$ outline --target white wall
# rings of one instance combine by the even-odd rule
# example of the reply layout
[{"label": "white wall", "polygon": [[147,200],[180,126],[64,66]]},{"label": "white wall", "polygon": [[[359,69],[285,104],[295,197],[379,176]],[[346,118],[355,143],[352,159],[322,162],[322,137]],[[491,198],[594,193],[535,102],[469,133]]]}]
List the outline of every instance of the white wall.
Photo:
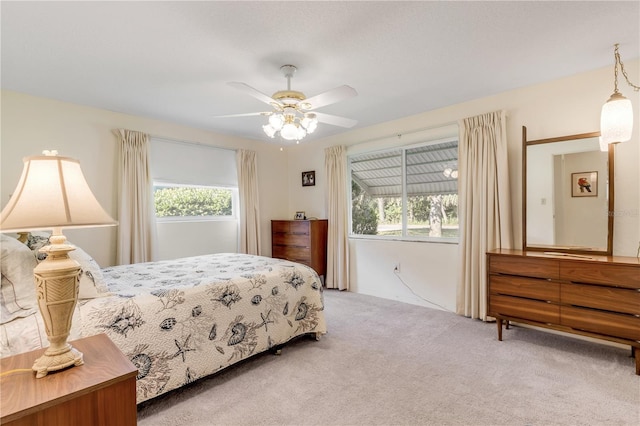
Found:
[{"label": "white wall", "polygon": [[[88,182],[98,200],[111,216],[117,219],[117,145],[112,129],[122,128],[141,131],[163,138],[207,144],[222,147],[254,149],[257,153],[259,182],[263,253],[270,256],[270,219],[288,217],[287,206],[288,202],[287,185],[287,155],[275,145],[223,135],[166,122],[36,97],[9,91],[1,91],[1,177],[0,206],[4,207],[16,185],[22,171],[24,156],[39,155],[43,149],[56,149],[62,154],[78,159]],[[102,267],[115,264],[116,228],[91,228],[64,230],[69,241],[83,248],[95,258]],[[174,234],[177,243],[192,247],[194,237],[186,231]],[[166,247],[161,250],[165,255],[169,255]]]},{"label": "white wall", "polygon": [[[457,268],[452,270],[447,267],[457,258],[458,245],[443,243],[438,244],[395,241],[389,240],[371,240],[352,238],[349,245],[351,291],[455,312],[456,284],[458,277]],[[393,272],[396,264],[400,264],[399,273]]]},{"label": "white wall", "polygon": [[[325,201],[324,148],[336,145],[350,146],[387,137],[392,140],[398,134],[410,134],[419,130],[437,127],[456,122],[463,118],[501,109],[507,110],[507,133],[509,144],[510,179],[514,228],[514,248],[521,248],[522,238],[521,218],[522,158],[522,126],[527,126],[528,140],[541,139],[574,134],[598,131],[601,107],[612,93],[612,69],[608,67],[538,85],[497,94],[493,96],[459,104],[371,127],[356,130],[319,141],[303,143],[290,149],[289,160],[289,211],[304,210],[318,217],[326,217]],[[410,274],[406,280],[413,286],[413,291],[430,300],[435,299],[446,307],[455,306],[455,284],[458,278],[459,259],[456,246],[433,243],[400,242],[385,244],[368,240],[350,240],[350,272],[351,286],[355,291],[430,306],[411,294],[393,274],[393,264],[397,258],[402,260],[401,275]],[[636,121],[631,141],[615,146],[615,196],[614,255],[635,257],[640,240],[640,145],[638,112],[640,108],[640,94],[623,84],[620,91],[632,101]],[[316,170],[316,187],[302,187],[299,181],[300,171]],[[639,60],[624,64],[633,81],[640,80]],[[430,280],[436,270],[439,277],[435,280]],[[397,144],[404,143],[401,137]]]}]

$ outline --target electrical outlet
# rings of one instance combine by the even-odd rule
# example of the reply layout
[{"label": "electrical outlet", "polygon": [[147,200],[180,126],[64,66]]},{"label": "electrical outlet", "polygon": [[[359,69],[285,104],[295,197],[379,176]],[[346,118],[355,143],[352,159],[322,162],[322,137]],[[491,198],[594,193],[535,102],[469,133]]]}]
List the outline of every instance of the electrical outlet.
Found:
[{"label": "electrical outlet", "polygon": [[400,273],[400,264],[399,262],[394,265],[394,272],[396,273]]}]

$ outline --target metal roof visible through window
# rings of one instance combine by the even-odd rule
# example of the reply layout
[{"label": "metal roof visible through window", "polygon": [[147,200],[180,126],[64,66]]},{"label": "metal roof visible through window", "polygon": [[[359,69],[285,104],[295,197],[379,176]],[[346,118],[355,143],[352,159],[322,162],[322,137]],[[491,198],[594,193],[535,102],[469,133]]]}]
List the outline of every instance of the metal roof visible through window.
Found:
[{"label": "metal roof visible through window", "polygon": [[[445,168],[458,169],[458,141],[453,141],[406,149],[406,183],[408,196],[457,193],[457,179],[444,176]],[[351,171],[352,177],[371,197],[402,197],[402,149],[389,151],[363,154],[351,157]]]}]

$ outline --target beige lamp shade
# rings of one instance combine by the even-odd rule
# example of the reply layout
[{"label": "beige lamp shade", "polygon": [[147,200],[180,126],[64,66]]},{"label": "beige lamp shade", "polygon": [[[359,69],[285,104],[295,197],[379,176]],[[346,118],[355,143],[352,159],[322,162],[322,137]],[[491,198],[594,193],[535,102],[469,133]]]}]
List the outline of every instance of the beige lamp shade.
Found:
[{"label": "beige lamp shade", "polygon": [[117,223],[100,205],[87,184],[78,161],[67,157],[44,155],[25,158],[23,172],[15,191],[0,215],[0,229],[4,232],[11,232],[58,228],[87,227],[116,225]]}]

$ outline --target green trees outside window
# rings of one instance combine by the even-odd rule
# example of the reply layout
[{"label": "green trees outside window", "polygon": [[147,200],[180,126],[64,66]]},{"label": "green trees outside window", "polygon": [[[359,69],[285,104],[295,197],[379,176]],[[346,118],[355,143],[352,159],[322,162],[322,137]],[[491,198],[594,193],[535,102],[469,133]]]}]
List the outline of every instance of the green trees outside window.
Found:
[{"label": "green trees outside window", "polygon": [[194,217],[217,216],[233,216],[232,201],[232,190],[221,188],[193,187],[183,186],[156,186],[154,189],[154,194],[156,217]]},{"label": "green trees outside window", "polygon": [[[458,194],[437,194],[407,197],[407,236],[421,236],[454,238],[458,236]],[[352,180],[352,233],[362,235],[402,236],[402,199],[397,197],[384,198],[380,197],[374,198],[368,195],[356,182]]]},{"label": "green trees outside window", "polygon": [[368,195],[355,181],[352,181],[352,232],[355,234],[377,235],[378,219],[378,215],[375,200]]}]

